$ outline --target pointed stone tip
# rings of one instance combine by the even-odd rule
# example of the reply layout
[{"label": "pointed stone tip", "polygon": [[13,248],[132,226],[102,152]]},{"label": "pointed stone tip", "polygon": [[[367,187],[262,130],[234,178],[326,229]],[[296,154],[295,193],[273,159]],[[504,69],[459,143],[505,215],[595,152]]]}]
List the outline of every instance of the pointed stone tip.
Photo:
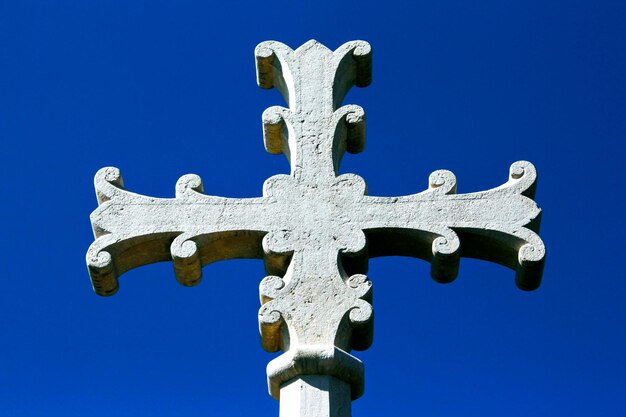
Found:
[{"label": "pointed stone tip", "polygon": [[330,49],[318,41],[314,39],[312,39],[303,44],[294,51],[298,52],[305,51],[312,49],[316,49],[323,48],[324,50],[331,51]]}]

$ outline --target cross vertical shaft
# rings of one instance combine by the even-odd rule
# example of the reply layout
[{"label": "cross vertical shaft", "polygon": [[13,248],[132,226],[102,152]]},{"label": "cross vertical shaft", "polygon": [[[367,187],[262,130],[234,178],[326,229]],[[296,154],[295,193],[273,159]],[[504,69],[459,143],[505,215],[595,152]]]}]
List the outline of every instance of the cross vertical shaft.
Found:
[{"label": "cross vertical shaft", "polygon": [[295,378],[281,387],[280,417],[290,417],[294,416],[307,417],[327,416],[330,417],[351,417],[351,407],[350,388],[349,384],[331,376],[325,375],[307,375]]},{"label": "cross vertical shaft", "polygon": [[516,270],[516,285],[525,291],[537,288],[540,282],[546,249],[537,234],[541,212],[533,200],[537,172],[529,162],[521,161],[511,165],[508,182],[498,187],[476,193],[456,194],[456,179],[450,171],[440,170],[431,174],[426,191],[403,197],[369,197],[364,179],[354,174],[338,174],[340,161],[345,152],[358,153],[364,148],[365,112],[357,105],[340,105],[351,86],[365,87],[371,82],[371,48],[365,41],[351,41],[332,51],[313,40],[294,50],[278,42],[262,42],[255,50],[258,84],[263,88],[278,88],[289,106],[272,106],[263,113],[264,144],[269,153],[285,154],[291,165],[290,175],[276,175],[265,181],[262,197],[238,199],[206,195],[200,177],[191,174],[181,177],[176,185],[176,198],[165,199],[148,197],[127,191],[117,168],[104,168],[96,174],[95,183],[99,206],[90,216],[96,239],[87,252],[87,262],[94,289],[100,295],[113,295],[118,289],[118,276],[130,269],[158,261],[173,261],[175,276],[182,285],[191,286],[200,283],[203,266],[219,260],[238,258],[263,258],[268,275],[260,282],[259,326],[263,348],[271,352],[284,351],[267,365],[269,393],[281,402],[280,417],[350,417],[350,403],[364,392],[364,366],[351,352],[369,348],[373,332],[372,285],[366,274],[368,257],[397,255],[412,256],[431,262],[431,276],[440,283],[455,280],[462,255],[499,263]]},{"label": "cross vertical shaft", "polygon": [[[279,42],[263,42],[256,48],[258,84],[263,88],[278,88],[288,105],[289,109],[277,106],[267,109],[263,115],[266,149],[272,153],[283,153],[290,159],[292,176],[302,182],[332,181],[336,176],[341,157],[346,150],[353,153],[359,152],[363,148],[364,128],[364,112],[359,106],[345,106],[341,111],[337,111],[345,95],[352,85],[367,86],[371,80],[371,50],[368,43],[360,41],[347,42],[334,53],[316,41],[310,41],[294,51]],[[347,126],[342,121],[348,118],[349,140],[341,140],[342,132],[337,132]]]}]

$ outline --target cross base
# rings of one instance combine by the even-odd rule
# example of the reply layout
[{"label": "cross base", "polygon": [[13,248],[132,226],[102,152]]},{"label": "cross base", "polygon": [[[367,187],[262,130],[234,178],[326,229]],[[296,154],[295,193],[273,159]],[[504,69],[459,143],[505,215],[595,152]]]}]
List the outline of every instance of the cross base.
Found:
[{"label": "cross base", "polygon": [[282,385],[280,389],[280,417],[351,417],[351,398],[350,385],[334,377],[326,375],[303,375]]}]

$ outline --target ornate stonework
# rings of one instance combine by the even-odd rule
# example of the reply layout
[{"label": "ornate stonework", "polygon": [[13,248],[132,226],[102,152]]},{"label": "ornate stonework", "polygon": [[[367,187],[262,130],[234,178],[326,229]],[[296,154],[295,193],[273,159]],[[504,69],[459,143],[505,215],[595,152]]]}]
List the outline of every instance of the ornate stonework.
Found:
[{"label": "ornate stonework", "polygon": [[[364,179],[354,174],[338,175],[338,168],[344,152],[358,153],[364,148],[365,114],[360,106],[340,104],[351,86],[365,87],[371,82],[371,50],[368,42],[350,41],[333,52],[314,40],[294,50],[274,41],[261,43],[256,49],[257,79],[262,88],[278,87],[289,107],[270,107],[263,113],[264,139],[267,152],[285,154],[291,163],[291,175],[274,175],[265,182],[262,198],[223,198],[204,194],[201,179],[195,175],[182,176],[176,185],[176,197],[169,199],[148,197],[125,190],[117,168],[104,168],[96,174],[95,183],[99,206],[90,216],[96,238],[86,257],[95,292],[109,296],[118,290],[118,276],[130,269],[149,263],[172,260],[177,280],[188,287],[200,282],[202,266],[220,260],[238,258],[263,258],[269,275],[260,282],[259,326],[265,350],[286,352],[268,365],[269,391],[277,400],[290,381],[312,375],[323,375],[349,385],[349,397],[356,400],[363,392],[363,364],[349,352],[368,348],[372,340],[371,281],[364,275],[369,257],[396,255],[414,256],[430,262],[432,278],[440,282],[451,282],[457,275],[460,256],[479,258],[503,264],[516,270],[516,283],[520,289],[531,290],[539,286],[545,253],[544,246],[537,233],[541,211],[532,199],[536,180],[535,168],[528,162],[516,162],[511,166],[508,182],[494,189],[470,194],[457,194],[454,174],[444,170],[432,172],[426,191],[401,197],[369,197]],[[350,415],[328,412],[321,414],[285,411],[285,415]]]}]

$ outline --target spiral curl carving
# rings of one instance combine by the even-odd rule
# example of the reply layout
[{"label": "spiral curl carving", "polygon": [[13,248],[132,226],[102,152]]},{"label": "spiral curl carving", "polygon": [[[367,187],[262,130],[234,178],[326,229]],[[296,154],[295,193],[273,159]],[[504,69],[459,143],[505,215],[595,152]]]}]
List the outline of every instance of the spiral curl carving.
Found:
[{"label": "spiral curl carving", "polygon": [[360,300],[356,300],[354,307],[351,308],[349,312],[349,319],[353,326],[365,326],[372,320],[373,316],[373,309],[370,303],[364,300],[358,299]]},{"label": "spiral curl carving", "polygon": [[178,282],[185,286],[192,286],[196,285],[200,282],[202,275],[202,267],[197,244],[192,239],[193,235],[185,233],[176,237],[171,244],[170,249],[176,278]]},{"label": "spiral curl carving", "polygon": [[456,177],[451,171],[445,170],[438,170],[431,173],[429,177],[429,189],[433,192],[440,194],[456,194],[457,182]]},{"label": "spiral curl carving", "polygon": [[264,304],[279,296],[282,290],[285,286],[285,281],[280,277],[271,275],[264,278],[259,285],[259,290],[260,294],[261,304]]},{"label": "spiral curl carving", "polygon": [[513,192],[517,193],[533,199],[536,189],[537,173],[533,164],[527,161],[517,161],[510,166],[509,175],[509,183],[505,185]]},{"label": "spiral curl carving", "polygon": [[98,204],[102,204],[119,194],[122,189],[123,191],[123,179],[120,170],[115,167],[104,167],[97,171],[94,180],[94,186],[95,186]]},{"label": "spiral curl carving", "polygon": [[117,274],[112,256],[109,252],[99,249],[97,245],[93,244],[87,252],[86,259],[87,266],[91,277],[92,286],[97,295],[108,296],[115,294],[119,288]]},{"label": "spiral curl carving", "polygon": [[362,274],[356,274],[350,276],[347,280],[347,284],[349,288],[353,291],[355,297],[366,300],[371,302],[372,283],[366,275]]},{"label": "spiral curl carving", "polygon": [[365,144],[365,111],[361,106],[355,105],[345,105],[336,110],[333,116],[334,120],[336,141],[343,143],[346,151],[353,154],[363,151]]},{"label": "spiral curl carving", "polygon": [[286,135],[286,125],[290,112],[287,108],[280,106],[273,106],[268,108],[264,111],[262,116],[263,126],[263,132],[265,149],[272,154],[279,154],[283,153],[287,144],[285,143]]},{"label": "spiral curl carving", "polygon": [[201,194],[204,192],[203,183],[201,177],[195,174],[187,174],[180,177],[176,184],[176,195],[178,198],[182,198],[197,194]]},{"label": "spiral curl carving", "polygon": [[261,335],[261,342],[263,349],[269,352],[277,352],[281,347],[282,341],[280,331],[284,321],[282,314],[275,302],[269,301],[260,307],[258,315],[259,328]]}]

